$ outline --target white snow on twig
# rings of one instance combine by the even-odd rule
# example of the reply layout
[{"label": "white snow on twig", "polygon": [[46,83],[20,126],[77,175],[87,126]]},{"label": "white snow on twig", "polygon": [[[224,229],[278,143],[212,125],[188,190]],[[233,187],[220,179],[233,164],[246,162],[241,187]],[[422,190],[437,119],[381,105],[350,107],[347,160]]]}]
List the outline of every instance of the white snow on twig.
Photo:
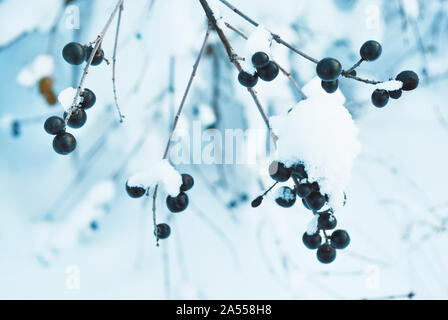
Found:
[{"label": "white snow on twig", "polygon": [[256,71],[252,64],[251,60],[254,53],[261,51],[267,54],[272,58],[271,52],[272,36],[270,32],[263,25],[259,25],[248,38],[245,48],[241,51],[245,60],[241,62],[243,69],[248,72],[253,74]]},{"label": "white snow on twig", "polygon": [[60,92],[60,93],[58,96],[58,100],[63,107],[67,110],[71,108],[74,99],[76,95],[77,90],[75,88],[69,87]]},{"label": "white snow on twig", "polygon": [[19,73],[17,77],[17,82],[21,85],[25,87],[30,87],[34,85],[41,79],[45,77],[51,76],[54,72],[55,68],[55,64],[54,59],[51,55],[44,54],[39,56],[30,64],[24,67]]},{"label": "white snow on twig", "polygon": [[318,230],[318,219],[319,215],[317,214],[315,214],[313,218],[310,222],[307,227],[306,233],[309,235],[314,235]]},{"label": "white snow on twig", "polygon": [[163,160],[156,164],[153,168],[137,173],[130,177],[128,181],[128,185],[132,187],[137,187],[152,188],[159,184],[169,195],[176,196],[179,194],[179,189],[182,184],[182,180],[181,176],[175,168],[167,160]]},{"label": "white snow on twig", "polygon": [[420,11],[419,10],[419,4],[417,0],[402,0],[403,9],[408,17],[409,17],[413,19],[417,19],[419,16]]},{"label": "white snow on twig", "polygon": [[403,82],[396,80],[391,80],[389,81],[380,83],[374,86],[378,89],[381,89],[389,91],[395,91],[401,89],[403,86]]}]

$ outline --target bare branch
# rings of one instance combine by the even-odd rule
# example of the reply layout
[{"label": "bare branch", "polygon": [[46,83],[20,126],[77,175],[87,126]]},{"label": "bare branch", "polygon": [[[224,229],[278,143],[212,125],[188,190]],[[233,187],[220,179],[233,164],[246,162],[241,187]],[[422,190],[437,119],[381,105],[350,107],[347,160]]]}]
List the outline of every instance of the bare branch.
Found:
[{"label": "bare branch", "polygon": [[113,89],[115,106],[117,110],[119,116],[119,120],[122,124],[124,117],[119,106],[117,93],[116,82],[116,59],[118,46],[118,42],[119,34],[121,23],[121,19],[122,13],[124,8],[122,3],[120,7],[117,20],[117,25],[115,37],[113,56],[112,67],[112,77]]}]

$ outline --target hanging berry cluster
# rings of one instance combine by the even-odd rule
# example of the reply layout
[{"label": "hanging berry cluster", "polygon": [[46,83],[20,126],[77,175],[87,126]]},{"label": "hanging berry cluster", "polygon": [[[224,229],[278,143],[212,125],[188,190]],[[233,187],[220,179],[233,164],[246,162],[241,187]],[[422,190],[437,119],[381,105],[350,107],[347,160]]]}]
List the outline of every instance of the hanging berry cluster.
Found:
[{"label": "hanging berry cluster", "polygon": [[253,88],[258,82],[258,77],[267,82],[273,81],[279,74],[280,70],[278,65],[273,61],[271,61],[268,54],[264,52],[256,52],[252,57],[252,64],[257,71],[253,74],[250,73],[244,70],[241,70],[238,77],[240,84],[248,88]]}]

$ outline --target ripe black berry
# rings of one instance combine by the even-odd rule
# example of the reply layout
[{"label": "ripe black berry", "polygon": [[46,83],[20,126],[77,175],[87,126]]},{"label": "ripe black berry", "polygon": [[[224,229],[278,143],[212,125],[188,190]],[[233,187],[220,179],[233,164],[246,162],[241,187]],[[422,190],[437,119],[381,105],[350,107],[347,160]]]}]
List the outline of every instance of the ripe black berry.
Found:
[{"label": "ripe black berry", "polygon": [[304,183],[297,186],[296,187],[296,191],[298,196],[302,198],[305,198],[309,196],[313,190],[312,185],[309,183]]},{"label": "ripe black berry", "polygon": [[129,186],[128,182],[127,184],[126,182],[126,190],[128,195],[132,198],[140,198],[144,196],[146,194],[147,190],[141,186]]},{"label": "ripe black berry", "polygon": [[388,91],[381,89],[376,89],[372,94],[371,100],[372,100],[373,105],[379,108],[381,108],[385,106],[388,103],[389,99],[389,95]]},{"label": "ripe black berry", "polygon": [[252,63],[255,68],[263,68],[267,66],[269,64],[270,60],[269,56],[264,52],[256,52],[252,57]]},{"label": "ripe black berry", "polygon": [[272,179],[279,182],[283,182],[288,181],[291,175],[291,169],[284,167],[286,166],[282,163],[277,161],[273,161],[269,167],[269,173]]},{"label": "ripe black berry", "polygon": [[318,228],[322,230],[331,230],[335,228],[337,224],[337,221],[334,215],[331,213],[327,211],[327,212],[320,213],[318,220]]},{"label": "ripe black berry", "polygon": [[362,46],[360,50],[360,54],[363,59],[364,60],[369,61],[373,61],[377,59],[381,55],[382,51],[382,47],[380,43],[376,41],[372,40],[365,42]]},{"label": "ripe black berry", "polygon": [[258,80],[258,76],[257,74],[253,75],[243,70],[239,73],[238,79],[241,85],[242,85],[248,88],[252,88],[253,87],[257,84]]},{"label": "ripe black berry", "polygon": [[[87,116],[86,112],[82,109],[79,108],[75,108],[72,112],[69,119],[67,124],[72,128],[76,129],[80,128],[85,124],[87,120]],[[66,111],[64,114],[64,119],[69,115]]]},{"label": "ripe black berry", "polygon": [[89,109],[94,106],[94,105],[96,102],[96,97],[94,93],[89,89],[85,88],[80,95],[82,97],[82,101],[80,105],[84,110]]},{"label": "ripe black berry", "polygon": [[194,184],[194,180],[192,176],[188,174],[182,174],[182,184],[180,188],[180,190],[185,192],[188,191],[193,188]]},{"label": "ripe black berry", "polygon": [[154,234],[157,238],[162,240],[166,239],[170,236],[171,232],[171,229],[169,225],[164,223],[157,225],[155,231],[154,229]]},{"label": "ripe black berry", "polygon": [[314,211],[318,211],[319,210],[325,205],[326,201],[326,197],[319,192],[315,191],[313,191],[305,198],[306,202],[310,208]]},{"label": "ripe black berry", "polygon": [[271,61],[270,61],[266,67],[260,68],[257,69],[257,72],[260,78],[265,81],[273,81],[278,75],[280,71],[279,67],[278,66],[275,62]]},{"label": "ripe black berry", "polygon": [[338,79],[342,72],[342,67],[341,63],[337,60],[333,58],[325,58],[318,63],[316,69],[317,74],[322,80],[327,81],[333,81]]},{"label": "ripe black berry", "polygon": [[337,249],[344,249],[348,246],[350,242],[350,238],[348,233],[344,230],[337,230],[333,232],[331,236],[331,244]]},{"label": "ripe black berry", "polygon": [[328,93],[334,93],[338,88],[338,80],[333,80],[335,81],[322,81],[321,84],[322,88]]},{"label": "ripe black berry", "polygon": [[402,90],[406,91],[410,91],[416,89],[418,86],[419,82],[419,78],[417,74],[415,72],[411,71],[402,71],[396,78],[396,80],[404,82],[403,83],[403,85]]},{"label": "ripe black berry", "polygon": [[320,246],[317,251],[317,257],[320,262],[326,264],[328,264],[334,261],[336,257],[336,250],[332,245],[328,244],[324,244]]},{"label": "ripe black berry", "polygon": [[67,155],[74,151],[77,145],[76,140],[72,134],[65,132],[57,135],[56,136],[53,141],[53,147],[55,151],[59,154],[63,155]]},{"label": "ripe black berry", "polygon": [[[99,47],[92,61],[92,65],[95,66],[101,64],[104,59],[104,51],[100,48]],[[88,62],[92,53],[94,49],[94,47],[90,46],[92,47],[87,48],[86,53],[86,59],[85,57],[86,62]]]},{"label": "ripe black berry", "polygon": [[395,99],[399,99],[402,95],[402,90],[400,89],[398,90],[392,91],[388,91],[390,98]]},{"label": "ripe black berry", "polygon": [[174,213],[178,213],[183,211],[187,208],[189,203],[189,199],[187,195],[183,192],[182,192],[176,197],[168,196],[166,201],[168,209],[172,212]]},{"label": "ripe black berry", "polygon": [[275,200],[278,205],[285,208],[289,208],[293,206],[295,204],[296,200],[296,194],[291,188],[284,186],[278,190],[278,195],[276,199]]},{"label": "ripe black berry", "polygon": [[260,196],[258,197],[252,201],[251,206],[254,208],[256,208],[261,205],[261,204],[263,200],[263,196]]},{"label": "ripe black berry", "polygon": [[310,235],[306,232],[303,234],[302,240],[305,246],[309,249],[314,250],[312,249],[317,249],[321,244],[322,239],[318,231],[316,234]]},{"label": "ripe black berry", "polygon": [[312,209],[309,205],[306,200],[306,198],[303,198],[302,201],[303,204],[306,209],[311,210],[312,210]]},{"label": "ripe black berry", "polygon": [[65,131],[65,122],[62,118],[54,116],[52,116],[46,120],[45,125],[44,123],[44,128],[47,133],[51,135],[56,135]]},{"label": "ripe black berry", "polygon": [[75,65],[79,65],[83,63],[86,55],[85,48],[80,44],[75,42],[71,42],[64,47],[62,52],[64,60],[70,64]]},{"label": "ripe black berry", "polygon": [[299,179],[299,180],[306,179],[308,178],[307,171],[306,173],[305,166],[301,163],[297,163],[291,167],[291,175]]}]

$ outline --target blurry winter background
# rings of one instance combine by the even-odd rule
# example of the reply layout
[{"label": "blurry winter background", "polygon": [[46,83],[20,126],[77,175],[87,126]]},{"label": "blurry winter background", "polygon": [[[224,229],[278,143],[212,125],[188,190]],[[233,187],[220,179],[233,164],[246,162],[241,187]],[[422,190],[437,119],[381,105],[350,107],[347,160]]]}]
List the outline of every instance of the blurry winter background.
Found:
[{"label": "blurry winter background", "polygon": [[[85,85],[95,91],[98,103],[89,111],[87,126],[75,132],[79,145],[75,153],[68,157],[59,156],[51,149],[52,138],[43,131],[43,124],[48,115],[62,115],[62,105],[50,105],[39,92],[35,77],[52,75],[54,94],[78,83],[82,69],[65,64],[60,52],[69,41],[92,42],[105,24],[116,2],[112,0],[73,0],[67,8],[63,0],[0,0],[0,298],[134,298],[141,299],[188,298],[349,299],[403,297],[412,291],[417,299],[448,298],[448,238],[447,151],[448,125],[447,86],[448,0],[324,0],[318,1],[278,0],[254,0],[234,1],[242,11],[316,58],[337,57],[346,69],[358,60],[360,45],[371,38],[383,43],[383,55],[375,62],[363,64],[357,73],[366,77],[386,80],[404,70],[415,70],[421,77],[420,87],[379,110],[370,103],[371,86],[343,78],[340,87],[347,100],[346,105],[359,128],[362,152],[355,162],[347,193],[348,205],[338,212],[339,227],[350,231],[351,247],[339,252],[333,265],[320,265],[313,252],[303,246],[301,238],[312,216],[300,204],[290,209],[279,208],[270,197],[257,209],[252,209],[249,202],[271,184],[265,163],[258,165],[199,165],[179,166],[178,171],[191,173],[197,182],[190,194],[190,207],[180,215],[169,214],[162,196],[158,198],[159,220],[172,226],[172,236],[157,248],[154,242],[150,199],[132,200],[123,189],[127,178],[136,171],[148,169],[162,157],[173,113],[179,104],[206,29],[206,20],[198,0],[126,0],[119,45],[117,76],[118,94],[126,121],[119,125],[113,105],[111,67],[106,64],[92,68]],[[236,73],[215,33],[211,39],[186,105],[180,130],[190,130],[192,121],[200,119],[205,127],[228,128],[263,128],[263,123],[247,91],[238,84]],[[256,88],[270,116],[286,111],[301,99],[284,76],[271,83],[260,83]],[[273,46],[274,55],[302,86],[315,77],[315,65],[278,45]],[[210,1],[224,19],[249,34],[255,29],[221,4]],[[105,57],[112,59],[115,22],[104,41]],[[229,30],[225,30],[237,52],[245,42]],[[70,28],[79,10],[80,29]]]}]

